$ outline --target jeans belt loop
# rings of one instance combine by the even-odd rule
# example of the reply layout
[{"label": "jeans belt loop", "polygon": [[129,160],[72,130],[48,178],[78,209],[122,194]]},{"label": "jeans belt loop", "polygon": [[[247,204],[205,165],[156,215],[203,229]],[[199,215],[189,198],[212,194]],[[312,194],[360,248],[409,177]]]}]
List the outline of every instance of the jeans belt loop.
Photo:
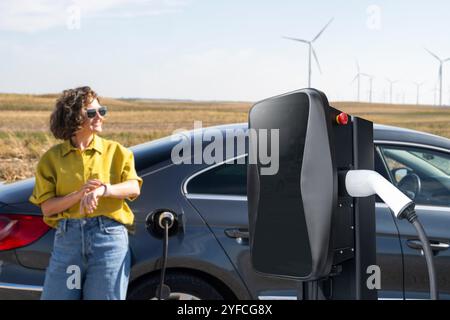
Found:
[{"label": "jeans belt loop", "polygon": [[103,220],[101,216],[98,216],[97,219],[99,224],[100,230],[103,230]]}]

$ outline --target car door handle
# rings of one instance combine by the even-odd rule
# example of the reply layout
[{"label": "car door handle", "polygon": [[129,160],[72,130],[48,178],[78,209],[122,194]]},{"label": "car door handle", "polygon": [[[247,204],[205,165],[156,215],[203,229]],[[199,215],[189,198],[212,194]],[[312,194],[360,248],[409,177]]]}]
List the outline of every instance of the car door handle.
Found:
[{"label": "car door handle", "polygon": [[248,229],[238,228],[233,228],[229,229],[226,229],[225,232],[226,235],[231,238],[239,239],[243,239],[248,240],[249,238],[249,233]]},{"label": "car door handle", "polygon": [[[446,250],[450,248],[450,244],[448,243],[436,241],[430,241],[430,246],[433,251],[441,251]],[[411,240],[407,240],[407,244],[410,248],[418,250],[423,250],[423,247],[421,241],[416,239],[409,239]]]}]

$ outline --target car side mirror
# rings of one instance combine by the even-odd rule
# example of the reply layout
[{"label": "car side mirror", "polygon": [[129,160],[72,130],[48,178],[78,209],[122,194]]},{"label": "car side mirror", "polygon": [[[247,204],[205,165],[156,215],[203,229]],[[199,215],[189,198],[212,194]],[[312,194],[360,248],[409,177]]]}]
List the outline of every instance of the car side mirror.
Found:
[{"label": "car side mirror", "polygon": [[400,182],[409,172],[408,169],[404,168],[397,168],[392,170],[392,174],[394,178],[396,183]]}]

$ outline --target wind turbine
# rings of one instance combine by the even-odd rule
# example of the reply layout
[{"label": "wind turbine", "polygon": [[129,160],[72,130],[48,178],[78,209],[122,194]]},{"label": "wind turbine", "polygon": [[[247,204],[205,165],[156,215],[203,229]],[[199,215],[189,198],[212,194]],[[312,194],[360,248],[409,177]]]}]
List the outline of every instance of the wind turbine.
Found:
[{"label": "wind turbine", "polygon": [[333,17],[321,30],[313,39],[309,41],[307,40],[289,37],[283,37],[283,38],[308,44],[309,48],[308,71],[308,87],[311,87],[311,76],[312,72],[311,67],[311,56],[313,55],[316,62],[319,70],[321,74],[321,70],[319,62],[315,51],[313,47],[313,44],[320,36],[334,19]]},{"label": "wind turbine", "polygon": [[388,78],[385,79],[390,83],[390,104],[392,104],[392,100],[393,88],[393,84],[397,83],[399,81],[397,80],[391,80]]},{"label": "wind turbine", "polygon": [[360,84],[361,76],[363,75],[365,75],[360,72],[360,67],[357,59],[356,61],[357,73],[352,81],[352,84],[356,79],[357,81],[357,100],[359,103],[360,99]]},{"label": "wind turbine", "polygon": [[429,50],[425,48],[425,50],[429,53],[440,62],[439,69],[439,105],[442,105],[442,81],[443,65],[445,62],[450,61],[450,58],[444,59],[439,58],[438,56]]},{"label": "wind turbine", "polygon": [[423,82],[413,82],[416,86],[416,104],[419,105],[420,97],[420,87],[425,83]]}]

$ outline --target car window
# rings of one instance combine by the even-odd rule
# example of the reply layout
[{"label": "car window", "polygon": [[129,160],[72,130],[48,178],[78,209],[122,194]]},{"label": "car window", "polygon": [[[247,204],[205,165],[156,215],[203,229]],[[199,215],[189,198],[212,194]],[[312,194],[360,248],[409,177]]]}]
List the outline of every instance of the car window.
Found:
[{"label": "car window", "polygon": [[450,164],[449,157],[448,155],[444,155],[434,152],[435,153],[426,152],[412,151],[413,154],[425,160],[444,172],[446,175],[450,175]]},{"label": "car window", "polygon": [[[381,155],[381,151],[379,147],[377,146],[376,145],[374,152],[374,167],[375,171],[381,175],[386,179],[390,181],[391,179],[389,175],[387,167]],[[381,198],[377,195],[375,195],[376,202],[383,202]]]},{"label": "car window", "polygon": [[[195,177],[187,184],[187,193],[206,194],[235,195],[246,196],[247,194],[247,164],[223,164],[215,168],[209,170]],[[385,164],[384,164],[381,156],[381,152],[378,147],[375,151],[375,170],[389,180],[390,180]],[[380,202],[382,201],[377,196],[377,201]],[[244,160],[247,161],[247,156]]]},{"label": "car window", "polygon": [[394,184],[408,196],[418,204],[444,206],[450,206],[450,155],[445,153],[428,149],[405,146],[386,146],[380,146],[381,153],[390,172]]},{"label": "car window", "polygon": [[390,180],[390,176],[389,175],[385,164],[381,155],[381,151],[379,147],[375,147],[374,156],[374,161],[375,171],[384,177],[385,179]]},{"label": "car window", "polygon": [[245,164],[229,163],[231,164],[226,163],[211,169],[194,177],[187,185],[187,193],[206,194],[233,195],[245,196],[247,193],[247,165]]}]

